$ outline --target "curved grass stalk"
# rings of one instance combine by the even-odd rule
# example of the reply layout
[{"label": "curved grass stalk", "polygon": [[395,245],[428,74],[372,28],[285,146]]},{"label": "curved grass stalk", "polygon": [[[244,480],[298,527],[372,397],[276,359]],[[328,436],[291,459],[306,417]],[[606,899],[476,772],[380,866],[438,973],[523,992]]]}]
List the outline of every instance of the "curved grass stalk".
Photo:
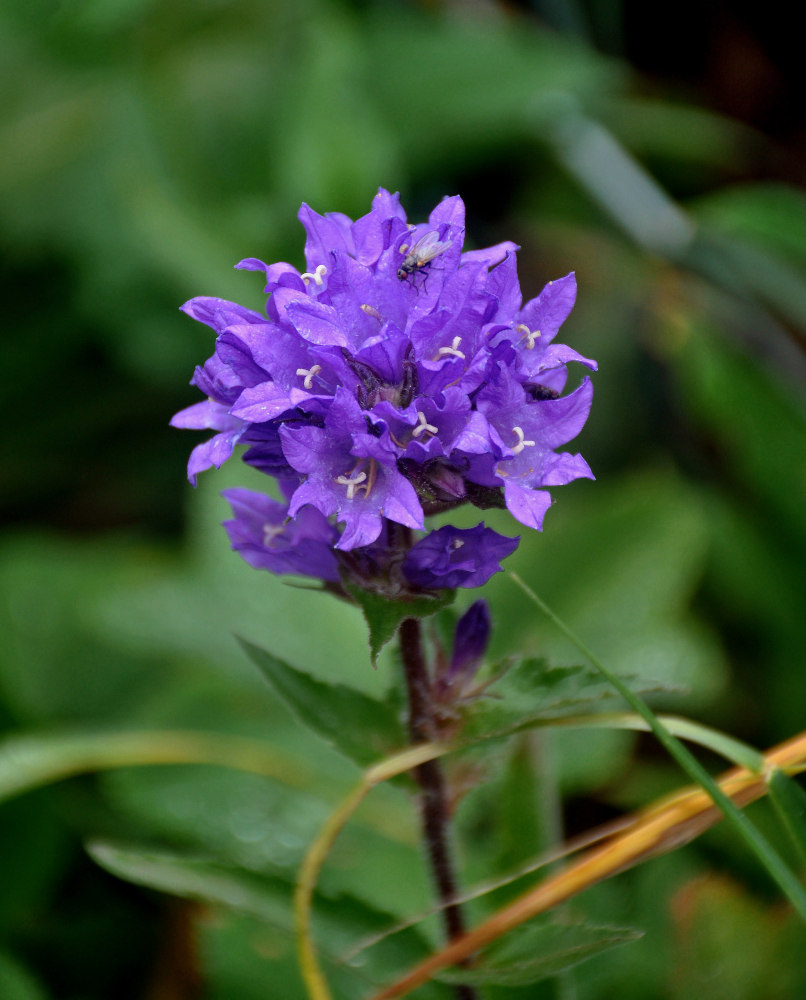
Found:
[{"label": "curved grass stalk", "polygon": [[[205,764],[225,766],[271,778],[296,787],[308,787],[316,781],[313,772],[294,758],[260,740],[225,734],[186,730],[157,730],[128,732],[9,735],[0,744],[0,802],[50,783],[81,774],[124,767],[184,764]],[[663,721],[672,732],[721,753],[735,763],[751,766],[743,754],[756,752],[732,738],[685,719],[662,715]],[[548,721],[546,725],[581,726],[609,726],[634,729],[649,728],[639,717],[621,713],[616,715],[597,715]]]},{"label": "curved grass stalk", "polygon": [[[659,720],[644,701],[598,659],[585,644],[538,596],[518,575],[510,573],[510,578],[580,651],[646,723],[661,744],[691,779],[704,789],[729,822],[755,854],[804,921],[806,921],[806,892],[798,879],[762,834],[683,745]],[[759,759],[752,771],[759,775],[763,770],[763,760]]]},{"label": "curved grass stalk", "polygon": [[300,969],[309,997],[313,1000],[333,1000],[319,963],[311,931],[311,915],[313,896],[320,871],[338,835],[365,797],[374,786],[448,752],[447,746],[425,742],[412,747],[367,769],[359,782],[348,796],[330,816],[306,854],[298,875],[294,896],[294,913]]},{"label": "curved grass stalk", "polygon": [[[315,778],[299,762],[258,740],[215,733],[171,730],[119,733],[83,733],[49,736],[12,736],[0,744],[0,800],[58,780],[84,773],[128,766],[146,766],[190,763],[219,765],[262,775],[299,787],[309,787]],[[331,816],[305,858],[295,894],[295,907],[301,965],[312,1000],[329,1000],[329,994],[319,971],[310,934],[310,907],[316,880],[333,842],[366,795],[376,785],[421,763],[462,747],[458,744],[451,747],[424,743],[369,768],[353,791]],[[684,719],[663,717],[669,729],[737,760],[750,750],[731,738]],[[616,728],[644,728],[646,724],[637,716],[623,713],[609,716],[572,717],[551,722],[562,726],[612,726]],[[491,884],[461,898],[471,899],[541,866],[534,864],[499,883]],[[419,917],[395,929],[418,922]],[[588,844],[576,843],[575,850]]]},{"label": "curved grass stalk", "polygon": [[81,774],[129,766],[192,764],[220,765],[265,776],[296,787],[309,787],[315,780],[315,774],[296,759],[263,741],[219,733],[184,730],[32,735],[13,735],[0,742],[0,801],[56,781]]},{"label": "curved grass stalk", "polygon": [[[488,880],[472,889],[459,894],[454,900],[458,905],[463,905],[502,888],[532,873],[569,857],[626,829],[633,821],[628,815],[576,836],[560,847],[545,852],[504,876]],[[755,748],[720,731],[680,716],[658,715],[659,719],[672,734],[718,753],[731,763],[755,773],[764,765],[764,757]],[[648,723],[637,714],[626,713],[601,713],[542,720],[536,725],[540,728],[601,728],[649,731]],[[382,933],[365,938],[341,956],[346,963],[384,939],[409,928],[438,912],[441,907],[435,907],[400,922]],[[451,745],[450,750],[463,750],[463,744],[459,742]]]},{"label": "curved grass stalk", "polygon": [[[662,799],[634,815],[622,832],[609,838],[601,846],[591,849],[562,871],[525,893],[478,926],[418,965],[394,983],[374,995],[370,1000],[398,1000],[426,982],[442,969],[461,962],[524,922],[566,901],[593,885],[655,856],[682,846],[719,821],[721,814],[709,792],[694,786]],[[767,793],[768,777],[778,769],[790,774],[806,770],[806,732],[762,755],[764,767],[761,775],[747,768],[735,768],[717,780],[720,796],[729,798],[733,807],[746,805]]]},{"label": "curved grass stalk", "polygon": [[[420,744],[381,762],[365,771],[360,781],[330,816],[309,849],[298,874],[294,903],[300,968],[311,1000],[331,1000],[331,995],[317,959],[310,928],[312,901],[319,874],[338,835],[373,787],[424,762],[461,748],[461,742],[453,745]],[[672,732],[714,750],[733,762],[750,762],[754,765],[765,759],[752,748],[722,733],[681,717],[664,716],[663,720]],[[464,894],[452,902],[462,903],[500,887],[544,865],[613,835],[614,829],[622,829],[631,822],[627,818],[615,825],[609,825],[599,834],[585,836],[563,850],[555,852],[506,879],[490,883],[472,893]],[[546,725],[574,726],[584,728],[607,727],[611,728],[648,729],[648,725],[640,716],[628,713],[616,713],[607,715],[579,716],[550,721]],[[397,925],[384,934],[365,941],[351,951],[350,958],[384,938],[415,924],[441,907]]]},{"label": "curved grass stalk", "polygon": [[[764,762],[763,755],[750,745],[716,729],[706,726],[682,716],[661,714],[655,717],[672,735],[709,749],[731,762],[757,774],[763,770]],[[649,732],[653,730],[646,718],[637,713],[600,713],[581,716],[569,716],[548,721],[546,725],[550,727],[583,728],[607,728]]]}]

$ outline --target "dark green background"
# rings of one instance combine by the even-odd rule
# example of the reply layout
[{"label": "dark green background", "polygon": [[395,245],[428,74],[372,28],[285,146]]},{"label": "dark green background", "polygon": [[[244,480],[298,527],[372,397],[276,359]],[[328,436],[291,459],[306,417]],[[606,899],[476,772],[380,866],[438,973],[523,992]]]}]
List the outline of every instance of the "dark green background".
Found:
[{"label": "dark green background", "polygon": [[[190,847],[251,867],[290,871],[329,807],[325,787],[347,787],[355,772],[298,730],[253,673],[230,634],[244,634],[313,672],[379,693],[396,667],[389,656],[373,674],[358,614],[258,574],[227,553],[221,488],[260,482],[238,466],[207,474],[194,494],[183,477],[195,435],[168,429],[169,415],[198,398],[187,379],[212,348],[210,331],[177,311],[194,294],[218,295],[261,308],[261,281],[231,266],[246,256],[303,263],[298,204],[359,216],[380,184],[397,191],[416,222],[445,194],[460,193],[467,202],[469,246],[515,239],[525,295],[574,268],[581,294],[562,338],[600,364],[591,419],[577,443],[598,477],[559,489],[543,535],[526,538],[510,562],[614,668],[678,686],[658,702],[765,747],[802,729],[806,710],[804,671],[806,215],[797,51],[783,5],[683,4],[649,15],[640,3],[552,1],[519,4],[66,0],[0,4],[0,215],[3,267],[5,421],[0,562],[0,723],[8,732],[179,726],[263,735],[307,761],[316,777],[297,795],[214,771],[159,769],[76,779],[11,801],[0,808],[0,995],[11,1000],[62,1000],[301,997],[288,940],[265,942],[251,924],[208,915],[113,879],[83,853],[87,836]],[[643,939],[579,968],[579,997],[705,997],[759,1000],[799,995],[801,934],[758,869],[721,830],[683,852],[590,893],[578,913],[648,929]],[[659,794],[683,780],[648,739],[576,734],[551,746],[572,833]],[[407,832],[396,840],[375,816],[346,845],[332,884],[404,915],[426,905],[422,881],[404,874],[416,860],[402,798],[387,804]],[[523,830],[490,849],[484,810],[522,792],[512,780],[473,794],[461,816],[468,878],[481,878],[538,851]],[[490,585],[497,655],[523,647],[571,663],[571,653],[506,578]],[[520,529],[497,512],[485,519],[506,534]],[[196,952],[183,964],[186,933],[193,933]]]}]

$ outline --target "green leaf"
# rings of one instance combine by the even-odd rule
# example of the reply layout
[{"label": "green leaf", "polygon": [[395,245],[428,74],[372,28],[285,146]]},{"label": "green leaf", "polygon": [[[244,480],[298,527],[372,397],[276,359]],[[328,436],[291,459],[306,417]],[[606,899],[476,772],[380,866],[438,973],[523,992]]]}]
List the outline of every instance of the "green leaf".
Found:
[{"label": "green leaf", "polygon": [[393,600],[387,597],[367,591],[362,588],[346,585],[349,592],[362,609],[370,634],[370,649],[373,666],[377,666],[377,658],[382,648],[393,638],[400,623],[407,618],[424,618],[430,616],[447,607],[454,601],[455,591],[448,591],[442,596],[436,597],[426,596],[410,601]]},{"label": "green leaf", "polygon": [[[571,621],[623,675],[634,674],[671,683],[678,691],[663,698],[663,707],[681,708],[680,688],[692,694],[701,706],[723,693],[729,680],[725,656],[712,630],[690,612],[691,594],[697,592],[709,554],[710,530],[708,510],[699,494],[672,470],[659,468],[596,487],[596,504],[582,492],[565,494],[552,511],[552,532],[525,534],[517,552],[510,557],[511,569],[546,596],[566,621]],[[493,645],[498,656],[537,650],[555,663],[580,663],[580,656],[563,635],[544,629],[512,596],[505,573],[488,582],[494,610]],[[493,528],[504,530],[503,522],[492,524]]]},{"label": "green leaf", "polygon": [[[784,911],[779,903],[748,891],[747,884],[724,871],[718,874],[712,871],[709,877],[689,880],[685,892],[685,932],[676,938],[674,949],[674,987],[666,994],[670,1000],[704,999],[711,1000],[785,1000],[806,996],[806,981],[802,959],[806,936],[794,913]],[[646,992],[632,992],[632,996],[657,996],[656,990],[648,983]]]},{"label": "green leaf", "polygon": [[[616,697],[616,692],[597,670],[587,666],[552,667],[542,658],[529,657],[515,661],[489,689],[491,697],[482,698],[473,704],[462,732],[462,741],[474,742],[501,737],[572,714],[580,714],[606,699]],[[628,677],[622,679],[634,690],[646,691],[669,690],[668,686],[642,678]]]},{"label": "green leaf", "polygon": [[[276,929],[235,911],[219,909],[214,920],[197,920],[193,928],[198,972],[204,984],[205,1000],[228,1000],[236,997],[240,1000],[266,1000],[267,996],[287,997],[296,1000],[300,997],[299,972],[294,943],[290,936],[278,933]],[[353,979],[352,984],[354,991],[357,984]]]},{"label": "green leaf", "polygon": [[387,704],[341,684],[328,684],[290,665],[250,642],[239,638],[241,646],[269,683],[302,723],[346,756],[362,766],[372,763],[405,745],[406,739],[396,712]]},{"label": "green leaf", "polygon": [[[292,904],[293,883],[279,878],[259,874],[203,858],[184,856],[169,852],[125,847],[108,842],[98,841],[87,844],[88,853],[101,867],[122,879],[182,898],[225,907],[269,925],[290,937],[295,934]],[[382,934],[395,924],[395,918],[346,895],[331,899],[319,896],[315,900],[316,926],[326,950],[332,956],[352,949],[360,940]],[[420,933],[415,928],[407,928],[393,935],[380,938],[370,949],[362,950],[360,960],[362,973],[383,980],[424,957],[430,949]],[[340,962],[343,968],[350,968],[346,963]]]},{"label": "green leaf", "polygon": [[693,208],[700,220],[718,227],[730,237],[746,238],[761,246],[779,253],[791,263],[806,268],[806,198],[799,188],[777,182],[755,182],[747,184],[736,184],[716,189],[697,200]]},{"label": "green leaf", "polygon": [[[6,935],[31,920],[31,914],[36,913],[46,899],[54,897],[65,876],[65,865],[72,852],[69,846],[74,836],[74,829],[54,816],[53,802],[47,795],[32,795],[4,805],[0,811],[0,856],[3,860],[2,892],[0,892],[0,940],[7,939]],[[0,987],[0,998],[7,996]]]},{"label": "green leaf", "polygon": [[517,929],[506,936],[501,943],[490,949],[486,958],[472,969],[452,969],[440,973],[435,977],[445,982],[477,985],[526,986],[554,976],[581,962],[616,946],[636,940],[642,936],[642,932],[632,928],[600,927],[583,924],[550,923],[541,921]]},{"label": "green leaf", "polygon": [[184,857],[166,852],[129,849],[105,842],[98,841],[87,844],[87,851],[96,863],[119,878],[183,898],[224,905],[292,933],[293,925],[291,914],[291,885],[283,880],[253,873],[207,860]]},{"label": "green leaf", "polygon": [[[726,472],[758,506],[760,515],[776,524],[776,532],[787,532],[791,540],[783,543],[786,549],[796,545],[801,553],[805,539],[802,496],[806,490],[806,470],[803,463],[805,418],[802,398],[785,392],[756,360],[743,355],[735,346],[706,325],[697,323],[685,352],[680,352],[676,365],[676,374],[686,410],[716,442],[719,460]],[[764,586],[775,586],[775,574],[764,574]]]},{"label": "green leaf", "polygon": [[214,733],[175,731],[52,734],[9,737],[0,744],[0,801],[64,778],[90,771],[141,765],[198,763],[219,764],[297,783],[304,777],[291,756],[260,741]]},{"label": "green leaf", "polygon": [[4,952],[0,952],[0,996],[5,1000],[47,1000],[48,995],[45,991],[35,980],[31,974],[9,955]]},{"label": "green leaf", "polygon": [[681,743],[671,733],[645,702],[624,683],[623,679],[609,669],[569,627],[516,574],[510,574],[511,580],[522,589],[530,599],[610,682],[636,713],[642,717],[659,742],[690,778],[703,788],[719,808],[728,822],[753,851],[796,909],[801,918],[806,922],[806,892],[800,882],[765,837],[723,789]]},{"label": "green leaf", "polygon": [[736,170],[738,164],[747,158],[749,142],[753,134],[750,128],[711,109],[642,94],[638,96],[617,97],[601,111],[605,122],[634,155],[639,155],[643,161],[657,163],[658,158],[697,166],[699,170],[712,168]]},{"label": "green leaf", "polygon": [[801,862],[806,864],[806,793],[800,785],[778,768],[773,768],[767,782],[770,799],[797,851]]},{"label": "green leaf", "polygon": [[[557,32],[533,31],[526,19],[463,17],[457,20],[431,15],[438,12],[401,5],[375,8],[367,43],[379,65],[393,64],[400,51],[418,51],[418,89],[429,96],[417,110],[417,127],[406,132],[407,154],[419,169],[427,169],[426,164],[443,162],[447,151],[490,148],[520,138],[531,119],[539,118],[540,123],[563,114],[575,96],[611,94],[624,78],[620,67],[612,60],[606,61],[591,49],[578,46]],[[411,91],[390,76],[381,75],[372,82],[384,122],[406,122],[411,112]]]}]

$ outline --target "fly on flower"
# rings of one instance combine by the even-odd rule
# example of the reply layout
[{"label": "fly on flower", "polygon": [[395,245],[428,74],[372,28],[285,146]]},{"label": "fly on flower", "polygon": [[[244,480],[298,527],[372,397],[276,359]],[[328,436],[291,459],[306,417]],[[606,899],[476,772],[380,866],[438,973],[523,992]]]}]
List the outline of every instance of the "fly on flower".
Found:
[{"label": "fly on flower", "polygon": [[533,383],[529,382],[524,384],[524,387],[535,401],[539,401],[554,400],[558,398],[560,394],[558,390],[549,386],[539,383]]},{"label": "fly on flower", "polygon": [[[552,500],[549,489],[593,474],[582,456],[559,449],[583,429],[594,389],[587,376],[570,392],[564,392],[568,364],[597,365],[554,339],[575,302],[576,284],[572,273],[549,283],[537,297],[524,303],[518,280],[514,243],[464,252],[464,205],[456,195],[439,202],[424,224],[410,228],[398,196],[380,189],[368,214],[354,222],[337,212],[321,216],[305,205],[299,213],[306,230],[305,271],[248,257],[238,267],[264,272],[269,299],[264,313],[224,300],[201,295],[182,307],[191,317],[214,328],[215,352],[192,377],[205,398],[175,415],[173,426],[216,431],[193,450],[188,466],[189,479],[225,461],[244,445],[243,461],[278,481],[282,502],[237,492],[227,529],[235,547],[250,564],[276,572],[310,575],[335,588],[342,575],[398,595],[482,585],[515,544],[487,528],[435,530],[415,543],[413,532],[426,532],[425,518],[469,503],[482,510],[505,506],[520,523],[539,531]],[[407,293],[406,279],[426,278],[436,257],[440,280],[426,303]]]},{"label": "fly on flower", "polygon": [[400,253],[407,253],[396,275],[400,280],[404,280],[429,264],[433,259],[446,251],[451,245],[451,241],[440,241],[438,231],[429,231],[411,247],[404,243],[399,247]]}]

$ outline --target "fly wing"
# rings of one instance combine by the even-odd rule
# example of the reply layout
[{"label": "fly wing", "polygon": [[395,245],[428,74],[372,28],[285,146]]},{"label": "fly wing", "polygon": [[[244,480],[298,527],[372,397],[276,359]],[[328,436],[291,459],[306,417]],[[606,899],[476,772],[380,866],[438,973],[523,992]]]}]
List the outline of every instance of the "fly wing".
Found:
[{"label": "fly wing", "polygon": [[421,265],[426,263],[445,251],[451,246],[452,241],[440,241],[438,231],[429,231],[414,244],[409,251],[409,255],[416,258]]}]

